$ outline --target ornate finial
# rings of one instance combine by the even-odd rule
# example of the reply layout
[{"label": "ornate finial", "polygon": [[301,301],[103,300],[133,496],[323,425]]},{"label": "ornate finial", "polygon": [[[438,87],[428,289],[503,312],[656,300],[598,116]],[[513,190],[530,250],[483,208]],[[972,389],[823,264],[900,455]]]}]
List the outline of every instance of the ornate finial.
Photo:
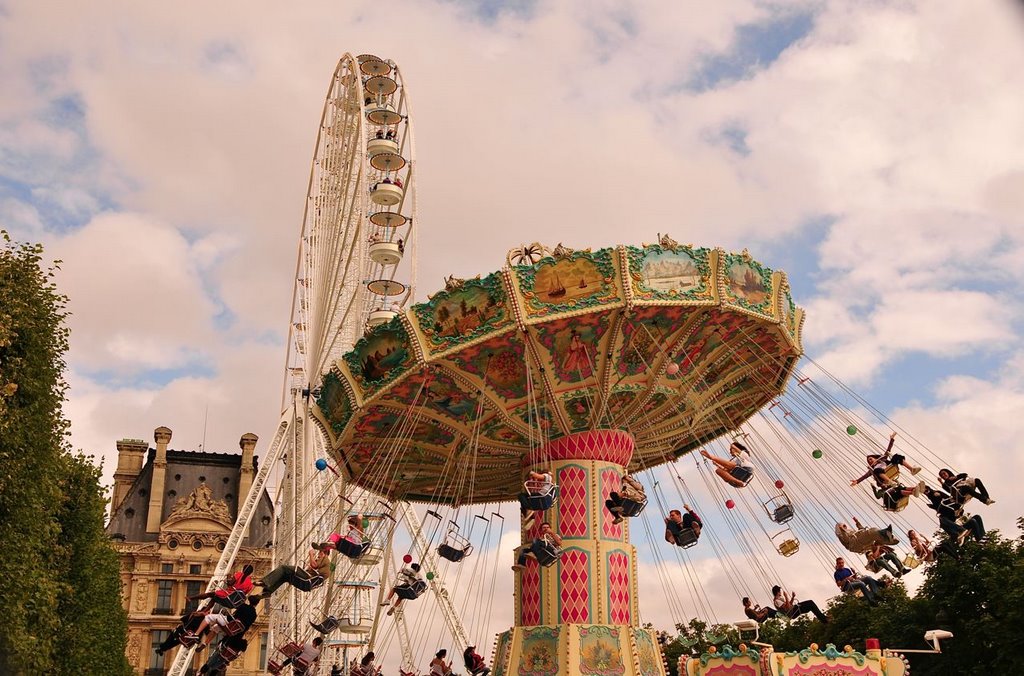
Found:
[{"label": "ornate finial", "polygon": [[547,250],[544,246],[537,242],[532,243],[508,250],[506,260],[509,267],[523,265],[532,265],[536,263],[547,255],[549,255]]},{"label": "ornate finial", "polygon": [[741,255],[743,259],[747,262],[751,262],[752,261],[752,257],[747,248],[745,248],[741,251]]},{"label": "ornate finial", "polygon": [[460,278],[456,278],[454,275],[450,275],[445,278],[445,291],[451,292],[462,288],[465,284],[465,280]]},{"label": "ornate finial", "polygon": [[565,258],[571,256],[574,252],[574,250],[559,243],[552,251],[552,255],[556,258]]},{"label": "ornate finial", "polygon": [[679,243],[667,234],[659,234],[659,243],[662,248],[669,249],[675,252],[679,247]]}]

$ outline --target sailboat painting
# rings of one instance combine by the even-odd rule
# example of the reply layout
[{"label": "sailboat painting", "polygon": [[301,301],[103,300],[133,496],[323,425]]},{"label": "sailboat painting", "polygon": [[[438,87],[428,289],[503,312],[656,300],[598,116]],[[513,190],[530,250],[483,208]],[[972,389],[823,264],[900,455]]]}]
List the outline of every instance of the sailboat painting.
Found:
[{"label": "sailboat painting", "polygon": [[541,266],[537,271],[534,281],[535,298],[545,304],[560,304],[592,296],[604,292],[608,285],[595,263],[587,258],[579,258],[575,260],[565,259]]}]

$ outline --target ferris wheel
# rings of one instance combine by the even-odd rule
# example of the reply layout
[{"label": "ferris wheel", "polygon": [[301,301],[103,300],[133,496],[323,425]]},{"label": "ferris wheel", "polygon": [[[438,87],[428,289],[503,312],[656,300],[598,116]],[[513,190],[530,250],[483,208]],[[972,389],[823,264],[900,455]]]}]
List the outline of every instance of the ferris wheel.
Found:
[{"label": "ferris wheel", "polygon": [[[276,641],[299,640],[312,624],[333,616],[340,623],[338,645],[365,645],[373,626],[374,592],[388,568],[379,569],[396,526],[395,507],[376,501],[374,495],[359,488],[355,494],[336,470],[329,470],[325,432],[310,411],[333,362],[350,350],[367,329],[391,321],[413,296],[416,276],[416,200],[414,146],[406,86],[396,62],[375,56],[344,54],[331,77],[316,140],[297,255],[281,403],[282,414],[248,496],[240,506],[236,522],[210,582],[209,589],[227,577],[248,530],[254,508],[281,460],[285,461],[277,486],[278,519],[274,538],[275,564],[303,565],[310,542],[322,542],[338,531],[350,515],[364,515],[373,546],[357,561],[335,567],[327,584],[300,594],[293,588],[271,604],[271,628]],[[182,675],[192,662],[192,649],[179,650],[169,674]],[[402,517],[416,519],[410,509]]]}]

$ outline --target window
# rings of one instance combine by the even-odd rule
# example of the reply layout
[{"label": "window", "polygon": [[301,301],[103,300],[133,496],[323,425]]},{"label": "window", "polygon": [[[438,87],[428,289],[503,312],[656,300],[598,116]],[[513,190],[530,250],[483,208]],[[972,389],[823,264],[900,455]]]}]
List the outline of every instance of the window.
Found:
[{"label": "window", "polygon": [[173,586],[173,580],[157,580],[157,589],[156,610],[171,610],[171,601]]},{"label": "window", "polygon": [[173,563],[161,563],[161,573],[173,573]]},{"label": "window", "polygon": [[150,669],[162,670],[164,666],[164,656],[156,654],[156,650],[169,636],[171,631],[165,630],[156,630],[151,632],[151,638],[152,638],[150,654],[151,654],[150,663]]},{"label": "window", "polygon": [[266,669],[267,663],[268,637],[268,632],[262,632],[260,638],[260,646],[259,667],[260,671]]},{"label": "window", "polygon": [[189,569],[189,574],[194,575],[198,575],[202,574],[202,564],[190,564]]},{"label": "window", "polygon": [[[190,597],[198,595],[203,592],[203,582],[199,581],[188,581],[186,584],[186,596]],[[192,611],[196,609],[200,603],[199,599],[194,601],[186,601],[185,611]]]}]

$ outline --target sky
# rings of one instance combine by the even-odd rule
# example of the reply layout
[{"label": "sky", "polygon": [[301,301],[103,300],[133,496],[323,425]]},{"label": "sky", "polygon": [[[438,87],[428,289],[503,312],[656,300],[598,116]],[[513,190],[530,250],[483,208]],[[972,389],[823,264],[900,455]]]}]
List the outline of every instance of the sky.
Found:
[{"label": "sky", "polygon": [[[387,4],[225,2],[192,6],[126,2],[61,3],[5,1],[0,4],[0,224],[17,239],[41,242],[62,264],[58,282],[71,299],[68,417],[74,446],[105,458],[108,479],[116,462],[115,441],[123,437],[149,438],[159,424],[174,430],[173,448],[233,451],[245,431],[268,440],[277,421],[294,260],[315,133],[328,80],[341,53],[373,53],[399,62],[412,98],[419,194],[419,298],[442,286],[445,274],[466,277],[499,269],[509,248],[534,241],[580,248],[650,241],[666,230],[680,241],[739,250],[789,274],[795,299],[807,312],[805,351],[944,458],[985,478],[998,502],[984,513],[989,524],[1010,531],[1021,509],[1011,497],[1024,460],[1018,451],[1024,406],[1021,291],[1024,286],[1024,158],[1024,16],[1015,2],[704,2],[393,1]],[[645,590],[644,615],[666,623],[669,616],[654,589]],[[715,593],[723,615],[735,614],[736,599]],[[828,594],[830,581],[821,574],[809,593]],[[713,559],[698,562],[713,576]]]}]

